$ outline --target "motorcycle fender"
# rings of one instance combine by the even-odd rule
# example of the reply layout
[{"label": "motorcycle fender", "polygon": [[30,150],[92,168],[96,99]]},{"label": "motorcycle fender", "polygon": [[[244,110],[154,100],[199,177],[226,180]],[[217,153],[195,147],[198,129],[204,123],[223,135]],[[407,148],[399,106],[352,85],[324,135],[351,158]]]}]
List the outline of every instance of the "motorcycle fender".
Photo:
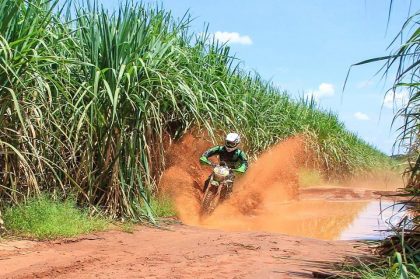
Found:
[{"label": "motorcycle fender", "polygon": [[219,187],[217,186],[219,186],[219,182],[213,180],[209,183],[213,186]]}]

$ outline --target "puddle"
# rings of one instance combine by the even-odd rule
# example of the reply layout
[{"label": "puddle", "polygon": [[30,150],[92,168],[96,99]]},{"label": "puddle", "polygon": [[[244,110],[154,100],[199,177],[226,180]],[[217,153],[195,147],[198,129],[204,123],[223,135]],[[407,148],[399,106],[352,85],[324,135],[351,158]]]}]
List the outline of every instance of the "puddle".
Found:
[{"label": "puddle", "polygon": [[345,230],[341,232],[339,239],[342,240],[377,240],[385,238],[390,233],[386,231],[389,227],[389,224],[396,225],[402,218],[404,214],[404,205],[398,204],[394,205],[394,203],[390,201],[370,201],[367,205],[358,215],[353,221]]},{"label": "puddle", "polygon": [[291,202],[266,204],[264,208],[252,216],[233,214],[225,214],[222,219],[217,213],[200,225],[210,228],[214,228],[231,231],[259,231],[276,232],[290,235],[307,237],[328,240],[377,240],[386,237],[386,232],[380,231],[387,229],[386,220],[395,215],[392,219],[393,224],[402,216],[403,212],[397,213],[403,206],[397,206],[393,207],[393,202],[389,201],[338,201],[316,200],[303,200]]}]

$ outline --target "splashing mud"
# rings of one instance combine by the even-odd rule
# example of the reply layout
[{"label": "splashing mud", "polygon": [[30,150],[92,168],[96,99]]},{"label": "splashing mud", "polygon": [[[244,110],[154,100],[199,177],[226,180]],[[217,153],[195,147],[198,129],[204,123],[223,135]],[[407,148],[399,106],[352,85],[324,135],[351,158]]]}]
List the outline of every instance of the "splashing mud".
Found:
[{"label": "splashing mud", "polygon": [[[367,201],[347,202],[310,199],[299,201],[299,171],[311,158],[305,150],[305,144],[303,137],[295,136],[281,142],[264,153],[255,161],[251,165],[247,173],[242,177],[237,177],[232,197],[220,205],[211,216],[203,220],[199,215],[200,203],[202,196],[202,185],[212,170],[208,167],[200,165],[198,159],[204,150],[210,147],[211,143],[198,136],[188,134],[180,141],[171,145],[167,158],[167,167],[161,178],[159,189],[162,195],[170,195],[175,203],[179,218],[186,224],[229,230],[258,230],[287,233],[286,234],[313,237],[323,239],[336,239],[342,230],[349,226],[359,212],[367,206]],[[348,183],[352,186],[362,184],[355,179]],[[380,189],[383,182],[376,180],[375,188]],[[344,192],[336,189],[336,193]],[[326,185],[316,185],[322,187]]]},{"label": "splashing mud", "polygon": [[[284,201],[298,198],[298,164],[304,161],[303,142],[300,137],[293,137],[279,144],[263,154],[253,163],[244,177],[237,177],[232,197],[216,211],[215,215],[231,214],[236,215],[256,214],[263,209],[264,204],[271,201]],[[201,190],[205,180],[211,172],[211,168],[199,165],[198,158],[211,144],[201,138],[188,134],[179,143],[172,145],[167,161],[168,167],[162,176],[159,189],[162,193],[169,194],[174,200],[181,220],[186,223],[198,223],[199,219],[198,213],[201,197]]]}]

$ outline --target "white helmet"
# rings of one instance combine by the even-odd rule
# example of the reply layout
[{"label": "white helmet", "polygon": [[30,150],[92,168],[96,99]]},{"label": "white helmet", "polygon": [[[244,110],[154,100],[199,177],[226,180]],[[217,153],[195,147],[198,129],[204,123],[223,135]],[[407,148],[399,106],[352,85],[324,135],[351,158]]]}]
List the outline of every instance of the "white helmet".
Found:
[{"label": "white helmet", "polygon": [[236,133],[230,133],[226,136],[225,143],[225,147],[228,152],[231,152],[237,149],[239,145],[240,141],[240,136]]}]

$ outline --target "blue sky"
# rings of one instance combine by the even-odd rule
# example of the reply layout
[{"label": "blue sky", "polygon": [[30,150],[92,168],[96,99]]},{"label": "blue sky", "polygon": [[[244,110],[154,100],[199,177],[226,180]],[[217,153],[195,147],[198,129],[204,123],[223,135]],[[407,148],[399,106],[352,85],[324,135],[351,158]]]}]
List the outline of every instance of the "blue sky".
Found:
[{"label": "blue sky", "polygon": [[[195,19],[191,25],[192,31],[201,32],[205,23],[209,23],[209,31],[222,41],[229,40],[233,54],[243,61],[243,67],[257,71],[265,80],[270,80],[293,96],[314,96],[321,107],[336,112],[349,130],[356,132],[359,136],[386,153],[391,154],[396,133],[392,131],[391,124],[395,107],[391,95],[384,98],[385,91],[389,87],[391,78],[383,79],[374,76],[381,64],[370,65],[353,68],[345,91],[342,94],[342,87],[350,65],[365,59],[388,54],[387,46],[400,29],[409,12],[410,0],[395,1],[388,30],[386,30],[389,0],[298,0],[294,1],[272,0],[223,0],[177,0],[155,1],[148,0],[143,2],[160,3],[176,17],[181,17],[188,10]],[[112,8],[116,7],[118,0],[102,0],[105,6]],[[405,93],[400,91],[397,95],[397,103],[404,102]],[[413,2],[410,10],[419,10],[420,4]]]}]

